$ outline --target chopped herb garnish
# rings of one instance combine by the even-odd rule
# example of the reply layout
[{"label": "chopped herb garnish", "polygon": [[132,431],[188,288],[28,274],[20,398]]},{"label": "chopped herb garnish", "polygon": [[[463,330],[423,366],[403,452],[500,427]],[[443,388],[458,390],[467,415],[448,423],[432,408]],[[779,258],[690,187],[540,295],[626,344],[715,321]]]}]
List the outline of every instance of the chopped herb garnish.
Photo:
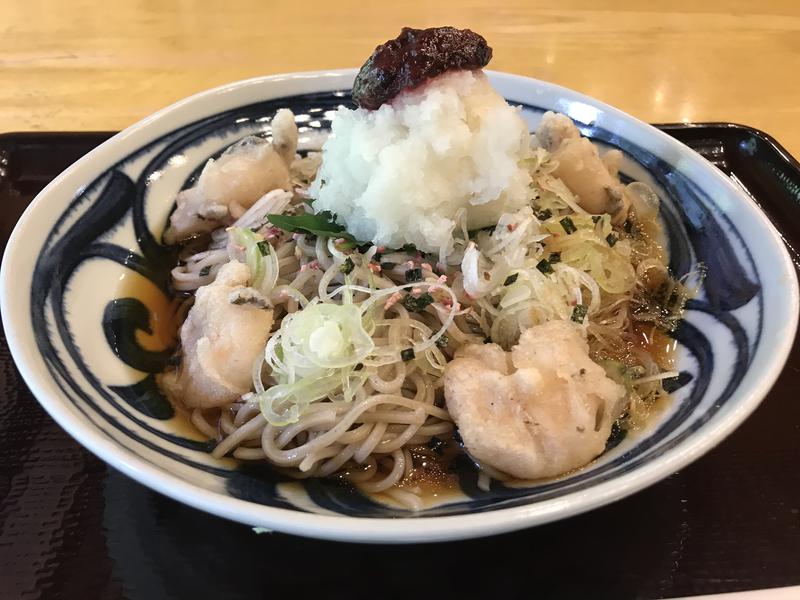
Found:
[{"label": "chopped herb garnish", "polygon": [[211,270],[211,266],[205,266],[200,270],[199,275],[201,277],[203,277],[208,276]]},{"label": "chopped herb garnish", "polygon": [[405,271],[405,279],[406,283],[411,283],[424,281],[423,280],[422,268],[416,267],[418,268],[412,268]]},{"label": "chopped herb garnish", "polygon": [[559,252],[555,252],[551,253],[548,259],[551,264],[555,264],[561,262],[561,253]]},{"label": "chopped herb garnish", "polygon": [[596,224],[601,220],[601,216],[599,215],[593,215],[592,218],[593,223]]},{"label": "chopped herb garnish", "polygon": [[416,254],[417,250],[415,244],[411,243],[407,243],[402,246],[401,250],[406,253],[409,254]]},{"label": "chopped herb garnish", "polygon": [[549,209],[545,209],[536,213],[536,216],[538,220],[543,221],[548,219],[552,217],[552,211]]},{"label": "chopped herb garnish", "polygon": [[554,271],[550,263],[547,259],[543,259],[537,263],[536,268],[545,275],[552,274]]},{"label": "chopped herb garnish", "polygon": [[400,302],[409,312],[421,312],[425,310],[425,308],[434,302],[433,296],[429,293],[425,292],[416,297],[411,294],[407,294]]},{"label": "chopped herb garnish", "polygon": [[414,359],[415,357],[415,353],[413,349],[414,348],[408,348],[401,351],[400,354],[401,359],[406,362]]},{"label": "chopped herb garnish", "polygon": [[492,341],[491,337],[488,337],[488,336],[483,339],[483,343],[486,344],[492,343]]},{"label": "chopped herb garnish", "polygon": [[362,363],[358,363],[354,366],[354,370],[357,371],[359,371],[363,369],[364,368],[364,364]]},{"label": "chopped herb garnish", "polygon": [[508,286],[516,282],[518,278],[519,273],[514,273],[510,275],[509,275],[504,282],[504,286]]},{"label": "chopped herb garnish", "polygon": [[230,302],[235,305],[252,305],[258,308],[264,309],[269,307],[267,301],[263,297],[257,296],[252,296],[239,295],[230,300]]},{"label": "chopped herb garnish", "polygon": [[350,274],[354,268],[354,263],[349,255],[345,260],[339,267],[340,272],[346,275]]},{"label": "chopped herb garnish", "polygon": [[263,240],[256,243],[257,247],[259,251],[262,256],[267,256],[270,252],[271,246],[267,241]]},{"label": "chopped herb garnish", "polygon": [[385,261],[380,263],[381,270],[384,271],[390,270],[394,269],[397,265],[397,263],[388,261]]},{"label": "chopped herb garnish", "polygon": [[342,225],[336,223],[334,214],[329,211],[321,211],[323,212],[313,214],[309,213],[291,216],[290,215],[268,214],[267,219],[274,226],[289,232],[298,232],[327,237],[343,238],[349,241],[356,242],[355,238],[347,233]]},{"label": "chopped herb garnish", "polygon": [[571,234],[578,230],[574,224],[574,223],[570,217],[563,217],[559,222],[566,233]]},{"label": "chopped herb garnish", "polygon": [[441,348],[445,348],[449,343],[449,339],[447,335],[443,335],[435,342],[437,347]]},{"label": "chopped herb garnish", "polygon": [[228,296],[228,299],[231,304],[238,305],[251,305],[263,309],[270,307],[267,299],[254,289],[250,288],[240,287],[231,292]]},{"label": "chopped herb garnish", "polygon": [[587,314],[588,309],[586,305],[579,304],[574,307],[571,317],[571,320],[578,323],[583,323],[585,318]]},{"label": "chopped herb garnish", "polygon": [[618,239],[613,233],[611,233],[605,238],[609,246],[612,247],[617,243]]}]

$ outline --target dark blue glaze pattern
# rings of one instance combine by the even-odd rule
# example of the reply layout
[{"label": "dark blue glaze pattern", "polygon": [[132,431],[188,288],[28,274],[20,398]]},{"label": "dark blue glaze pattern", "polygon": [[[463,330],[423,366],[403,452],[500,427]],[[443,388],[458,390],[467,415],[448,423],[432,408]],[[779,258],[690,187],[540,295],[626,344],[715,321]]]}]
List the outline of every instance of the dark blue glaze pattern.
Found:
[{"label": "dark blue glaze pattern", "polygon": [[106,340],[116,356],[126,364],[138,370],[150,373],[157,373],[163,370],[173,353],[172,348],[160,351],[149,351],[142,348],[136,338],[137,332],[142,331],[148,334],[154,333],[150,324],[150,310],[140,299],[127,297],[113,300],[106,305],[103,316],[103,328]]}]

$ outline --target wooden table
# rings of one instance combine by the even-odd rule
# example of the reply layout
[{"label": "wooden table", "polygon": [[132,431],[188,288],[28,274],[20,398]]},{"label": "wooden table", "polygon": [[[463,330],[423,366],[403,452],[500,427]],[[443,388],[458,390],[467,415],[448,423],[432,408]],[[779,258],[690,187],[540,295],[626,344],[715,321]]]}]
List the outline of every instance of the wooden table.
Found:
[{"label": "wooden table", "polygon": [[[226,0],[0,0],[0,131],[117,130],[182,97],[222,83],[263,74],[360,65],[376,44],[396,35],[401,26],[455,25],[480,31],[495,49],[491,68],[549,80],[589,94],[650,122],[731,120],[766,130],[800,158],[800,0],[670,0],[668,11],[641,0],[443,0],[395,2]],[[779,403],[768,413],[762,407],[729,444],[711,453],[687,475],[671,478],[637,496],[603,509],[605,518],[572,520],[573,538],[562,536],[560,524],[499,539],[470,541],[460,556],[459,547],[429,546],[409,553],[361,546],[334,549],[354,566],[398,562],[430,578],[421,582],[388,571],[388,580],[406,591],[452,589],[447,573],[472,570],[488,577],[467,577],[460,587],[480,591],[487,578],[496,592],[529,567],[533,590],[548,569],[570,587],[588,572],[599,595],[612,584],[630,591],[638,580],[628,574],[630,562],[646,565],[651,592],[753,588],[759,583],[737,575],[743,563],[721,561],[726,548],[743,546],[735,531],[752,531],[745,548],[769,585],[789,585],[797,543],[797,498],[791,483],[797,462],[757,464],[771,449],[758,447],[759,434],[793,426]],[[0,411],[6,434],[6,481],[30,481],[34,495],[8,494],[6,506],[26,517],[21,526],[5,528],[12,556],[23,567],[7,570],[28,594],[61,589],[66,595],[115,597],[133,589],[141,591],[195,582],[193,588],[230,580],[256,597],[264,591],[265,556],[276,556],[279,576],[291,571],[301,555],[320,565],[330,597],[353,586],[348,570],[329,568],[331,546],[283,536],[254,536],[244,527],[217,520],[197,521],[193,512],[124,478],[81,449],[42,412],[11,369],[7,351],[0,352],[9,396],[30,412]],[[630,506],[659,507],[665,493],[668,512],[656,514],[646,535],[629,526]],[[17,219],[6,216],[31,198],[14,193],[0,204],[6,224]],[[241,557],[220,570],[218,540]],[[747,500],[741,513],[725,494],[731,489]],[[561,556],[586,558],[577,572]],[[29,515],[58,504],[41,523]],[[642,544],[619,545],[621,530]],[[54,161],[42,161],[46,181],[63,167],[47,172]],[[598,569],[618,559],[621,572]],[[272,585],[293,586],[292,578],[278,577]],[[787,599],[800,597],[796,589],[784,592]],[[766,559],[774,547],[777,567]],[[719,519],[704,518],[704,511],[719,513]],[[728,528],[725,519],[747,527]],[[574,549],[569,539],[585,540]],[[27,187],[44,182],[32,177]]]},{"label": "wooden table", "polygon": [[650,122],[719,120],[744,123],[770,132],[796,156],[800,149],[800,0],[671,0],[669,9],[658,9],[638,0],[483,1],[453,0],[372,3],[361,0],[266,2],[262,0],[131,0],[124,2],[85,0],[0,0],[0,131],[49,130],[107,130],[123,128],[177,99],[218,84],[264,74],[360,65],[376,44],[396,35],[402,25],[422,27],[447,23],[483,33],[495,50],[491,68],[548,80],[582,91]]}]

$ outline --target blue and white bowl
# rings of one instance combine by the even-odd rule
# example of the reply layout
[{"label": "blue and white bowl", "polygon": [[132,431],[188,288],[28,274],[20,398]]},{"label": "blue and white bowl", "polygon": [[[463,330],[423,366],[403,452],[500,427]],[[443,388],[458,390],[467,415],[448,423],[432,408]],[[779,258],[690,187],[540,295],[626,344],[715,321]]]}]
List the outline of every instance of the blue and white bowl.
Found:
[{"label": "blue and white bowl", "polygon": [[494,482],[489,492],[478,489],[476,472],[465,462],[459,469],[462,493],[418,514],[386,507],[331,479],[290,482],[267,468],[211,458],[210,443],[189,429],[159,392],[153,380],[170,353],[164,344],[167,325],[154,318],[169,300],[166,293],[172,254],[159,240],[177,192],[191,182],[207,159],[248,134],[269,134],[271,117],[279,107],[292,108],[306,142],[328,128],[335,107],[348,103],[354,70],[265,77],[231,84],[188,98],[128,128],[86,156],[53,181],[27,209],[10,239],[2,265],[2,317],[9,345],[25,381],[51,416],[82,444],[119,470],[158,491],[200,509],[255,526],[313,537],[370,542],[415,542],[474,537],[523,528],[586,511],[632,493],[682,468],[721,441],[757,407],[782,369],[794,336],[798,315],[798,287],[792,263],[775,229],[747,195],[698,155],[665,134],[617,110],[578,93],[551,84],[512,75],[490,73],[493,84],[510,102],[520,105],[533,130],[544,110],[563,111],[579,123],[584,134],[624,153],[623,175],[650,184],[661,197],[663,222],[668,233],[670,266],[680,276],[704,262],[708,273],[699,296],[692,301],[676,336],[680,376],[669,409],[657,417],[646,434],[623,440],[590,465],[566,477],[517,490]]}]

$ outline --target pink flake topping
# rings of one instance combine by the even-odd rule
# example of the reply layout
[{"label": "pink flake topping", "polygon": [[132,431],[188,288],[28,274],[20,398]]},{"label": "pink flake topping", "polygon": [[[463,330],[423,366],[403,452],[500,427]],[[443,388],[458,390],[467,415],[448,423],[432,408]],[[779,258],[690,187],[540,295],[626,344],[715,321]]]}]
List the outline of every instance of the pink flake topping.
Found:
[{"label": "pink flake topping", "polygon": [[440,275],[437,280],[434,284],[430,286],[429,291],[433,293],[441,289],[444,284],[446,283],[447,279],[447,275]]},{"label": "pink flake topping", "polygon": [[307,270],[320,270],[321,268],[319,262],[316,260],[311,261],[311,262],[301,265],[300,269],[301,273]]},{"label": "pink flake topping", "polygon": [[402,294],[400,292],[396,292],[390,296],[383,307],[387,310],[396,304],[402,298]]}]

